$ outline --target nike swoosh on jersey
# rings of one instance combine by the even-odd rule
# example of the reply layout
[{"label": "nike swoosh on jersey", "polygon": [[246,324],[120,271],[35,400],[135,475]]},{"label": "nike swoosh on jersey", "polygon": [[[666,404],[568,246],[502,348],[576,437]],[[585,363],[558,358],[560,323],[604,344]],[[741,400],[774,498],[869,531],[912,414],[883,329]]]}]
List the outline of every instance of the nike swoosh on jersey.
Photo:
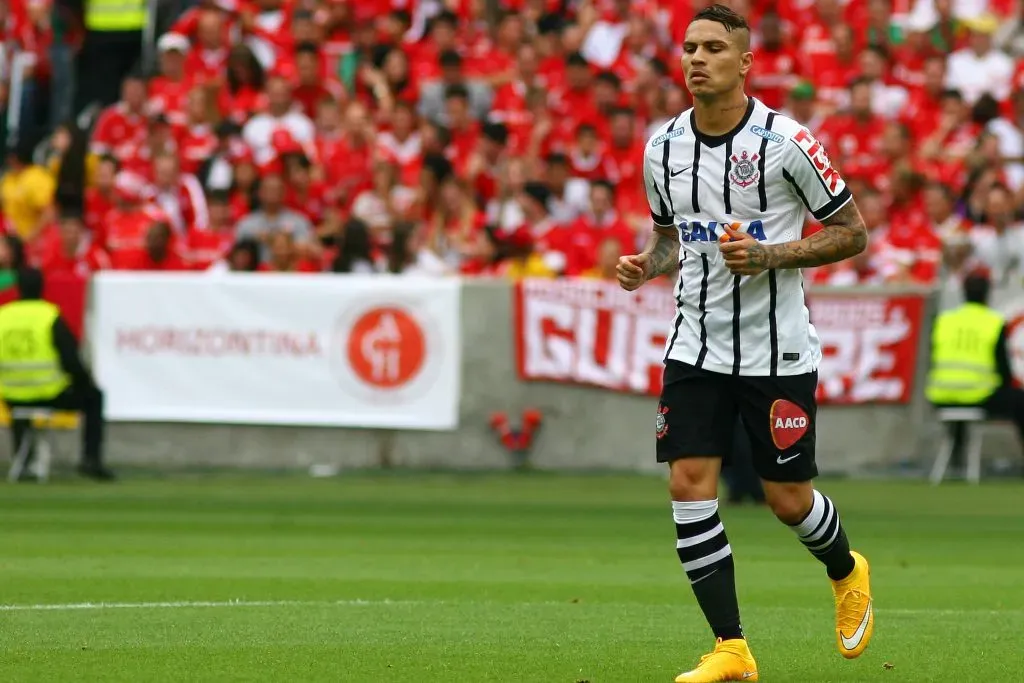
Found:
[{"label": "nike swoosh on jersey", "polygon": [[868,607],[857,629],[852,636],[848,638],[845,634],[840,633],[842,643],[845,648],[851,650],[855,649],[860,643],[863,638],[869,621],[871,616],[872,605],[869,601]]},{"label": "nike swoosh on jersey", "polygon": [[670,174],[671,177],[675,177],[693,167],[691,165],[675,171],[671,171]]},{"label": "nike swoosh on jersey", "polygon": [[784,464],[800,456],[803,453],[798,453],[791,456],[784,458],[780,455],[777,458],[777,464]]}]

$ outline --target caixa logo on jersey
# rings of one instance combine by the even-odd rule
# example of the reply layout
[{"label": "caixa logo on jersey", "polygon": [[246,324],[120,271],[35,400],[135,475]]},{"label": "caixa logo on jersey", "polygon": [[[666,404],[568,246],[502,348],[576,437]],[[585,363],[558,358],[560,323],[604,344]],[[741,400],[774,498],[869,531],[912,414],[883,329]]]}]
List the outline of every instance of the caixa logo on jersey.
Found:
[{"label": "caixa logo on jersey", "polygon": [[748,223],[707,221],[709,222],[683,220],[677,224],[682,242],[716,242],[725,232],[723,226],[728,225],[732,230],[749,234],[759,241],[766,241],[763,222],[759,219]]}]

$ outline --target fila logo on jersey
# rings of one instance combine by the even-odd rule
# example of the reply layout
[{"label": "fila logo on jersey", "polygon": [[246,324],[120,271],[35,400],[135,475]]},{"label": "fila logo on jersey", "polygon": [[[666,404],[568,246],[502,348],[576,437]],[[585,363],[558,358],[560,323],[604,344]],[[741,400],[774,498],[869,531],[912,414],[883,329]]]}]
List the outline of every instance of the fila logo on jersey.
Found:
[{"label": "fila logo on jersey", "polygon": [[683,135],[685,132],[685,128],[679,128],[654,138],[651,142],[651,146],[655,147],[673,138]]},{"label": "fila logo on jersey", "polygon": [[772,439],[776,447],[780,450],[784,450],[794,445],[804,436],[810,426],[810,419],[805,411],[796,404],[784,399],[779,399],[772,404],[769,416]]},{"label": "fila logo on jersey", "polygon": [[837,188],[843,181],[841,177],[832,167],[824,148],[805,128],[801,128],[793,140],[802,151],[806,154],[833,195],[837,194]]},{"label": "fila logo on jersey", "polygon": [[[690,221],[682,220],[677,226],[680,231],[681,241],[686,242],[717,242],[720,235],[715,231],[723,225],[727,225],[735,231],[740,232],[745,231],[759,241],[765,241],[766,237],[762,220],[755,220],[748,224],[734,222],[726,223],[710,221],[705,224],[700,221]],[[723,228],[721,233],[725,233]]]},{"label": "fila logo on jersey", "polygon": [[784,140],[783,136],[775,132],[770,131],[760,126],[755,125],[750,128],[751,133],[764,138],[772,142],[778,143],[782,143]]}]

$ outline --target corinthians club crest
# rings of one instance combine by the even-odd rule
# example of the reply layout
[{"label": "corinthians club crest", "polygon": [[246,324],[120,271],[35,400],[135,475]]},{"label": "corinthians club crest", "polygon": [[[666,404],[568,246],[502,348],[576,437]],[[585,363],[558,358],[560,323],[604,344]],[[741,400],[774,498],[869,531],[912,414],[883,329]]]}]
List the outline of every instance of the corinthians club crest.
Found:
[{"label": "corinthians club crest", "polygon": [[749,155],[747,151],[742,151],[740,156],[733,154],[730,158],[732,165],[732,169],[730,173],[730,178],[735,185],[744,188],[755,183],[759,180],[760,174],[757,167],[757,161],[760,159],[758,154]]}]

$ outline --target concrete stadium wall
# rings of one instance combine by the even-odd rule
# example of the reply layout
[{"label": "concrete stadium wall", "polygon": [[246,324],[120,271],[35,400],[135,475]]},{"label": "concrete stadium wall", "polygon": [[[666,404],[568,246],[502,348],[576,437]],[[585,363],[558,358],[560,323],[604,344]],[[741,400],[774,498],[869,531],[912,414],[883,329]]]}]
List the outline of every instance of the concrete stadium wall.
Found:
[{"label": "concrete stadium wall", "polygon": [[[384,467],[413,468],[503,469],[511,466],[510,455],[497,442],[488,425],[489,416],[498,409],[514,416],[527,407],[539,408],[546,419],[531,456],[532,465],[541,469],[593,469],[659,471],[654,459],[653,421],[656,400],[580,387],[519,381],[515,373],[512,321],[512,288],[505,282],[468,281],[463,289],[463,383],[459,430],[452,432],[422,432],[379,430],[164,424],[110,424],[107,452],[110,463],[167,468],[190,467],[199,465],[274,468],[305,468],[315,464],[330,465],[343,469]],[[826,406],[819,410],[818,462],[823,474],[868,474],[881,468],[931,458],[939,431],[919,389],[926,369],[928,334],[922,334],[914,402],[905,406]],[[988,454],[1017,453],[1010,430],[995,427],[985,441]],[[889,293],[921,293],[921,289],[883,290]],[[935,297],[929,298],[928,322],[934,314]],[[850,292],[879,293],[878,289],[855,289]]]}]

